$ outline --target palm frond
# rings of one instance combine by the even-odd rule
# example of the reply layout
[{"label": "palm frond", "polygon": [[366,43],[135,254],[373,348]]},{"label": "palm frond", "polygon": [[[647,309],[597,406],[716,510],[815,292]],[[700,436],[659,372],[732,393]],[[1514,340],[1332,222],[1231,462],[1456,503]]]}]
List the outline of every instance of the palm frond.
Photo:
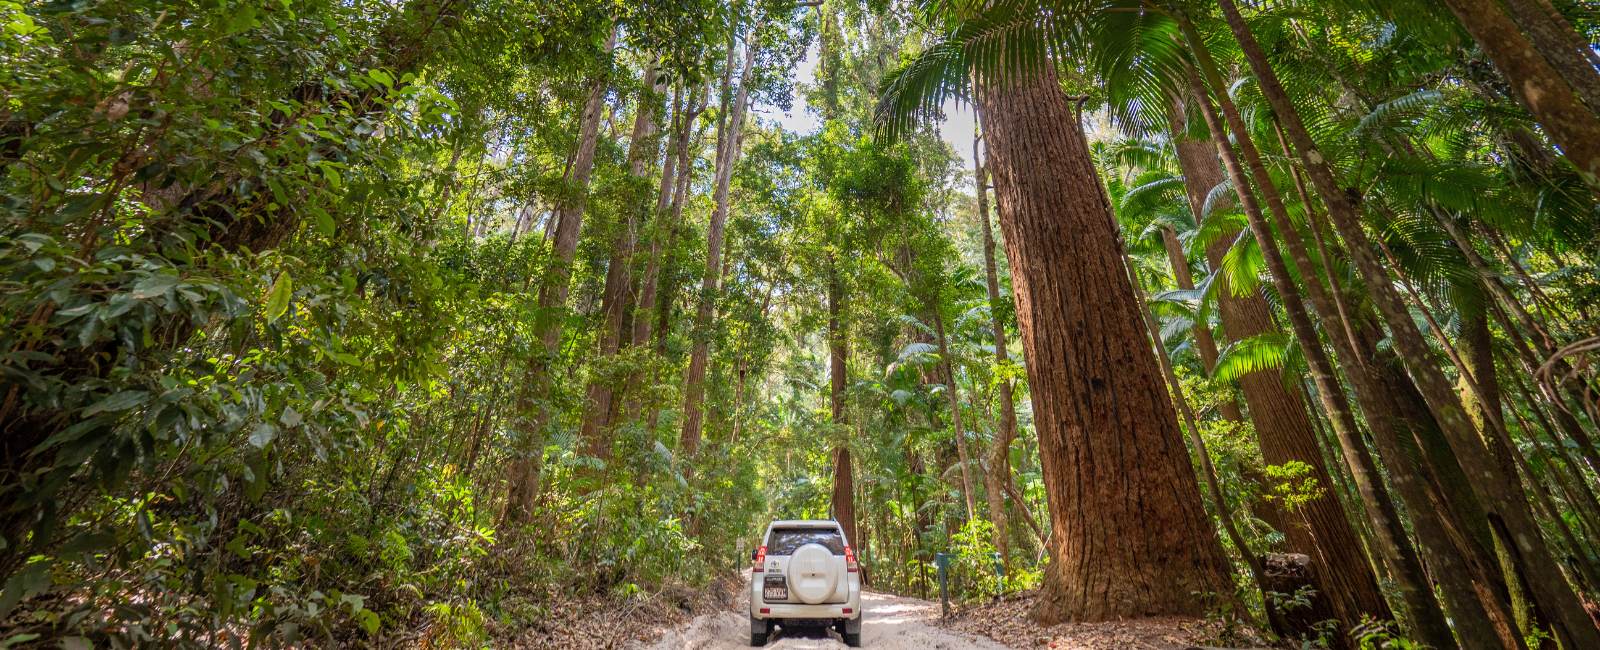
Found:
[{"label": "palm frond", "polygon": [[1281,333],[1273,332],[1262,334],[1239,341],[1229,345],[1219,355],[1210,377],[1215,381],[1225,383],[1232,382],[1250,373],[1284,367],[1289,355],[1288,348],[1294,345],[1290,337]]}]

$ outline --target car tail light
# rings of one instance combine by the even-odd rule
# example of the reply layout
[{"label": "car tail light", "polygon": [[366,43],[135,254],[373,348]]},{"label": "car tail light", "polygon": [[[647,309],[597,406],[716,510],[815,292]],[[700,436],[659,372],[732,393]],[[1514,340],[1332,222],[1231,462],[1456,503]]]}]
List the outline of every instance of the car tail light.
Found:
[{"label": "car tail light", "polygon": [[859,566],[852,548],[848,546],[844,546],[844,551],[847,564],[847,572],[858,572]]},{"label": "car tail light", "polygon": [[842,608],[842,613],[846,614],[850,614],[853,613],[853,608]]},{"label": "car tail light", "polygon": [[763,564],[766,556],[766,546],[764,545],[759,547],[752,572],[764,572]]},{"label": "car tail light", "polygon": [[760,613],[766,614],[770,613],[770,608],[760,608]]}]

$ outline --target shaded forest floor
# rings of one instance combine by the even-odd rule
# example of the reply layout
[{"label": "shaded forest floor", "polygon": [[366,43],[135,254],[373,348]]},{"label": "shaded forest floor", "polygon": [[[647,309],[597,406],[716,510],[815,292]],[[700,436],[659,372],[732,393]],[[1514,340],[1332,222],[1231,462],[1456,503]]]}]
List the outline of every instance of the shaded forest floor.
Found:
[{"label": "shaded forest floor", "polygon": [[[485,621],[489,647],[523,650],[607,650],[649,647],[671,630],[687,625],[696,616],[729,610],[734,607],[744,585],[731,576],[718,576],[701,590],[685,585],[665,585],[657,591],[629,596],[595,595],[540,603],[503,602],[508,615],[504,621]],[[429,625],[413,631],[399,648],[436,648],[453,646],[449,639],[443,639],[435,626]]]},{"label": "shaded forest floor", "polygon": [[1031,616],[1037,593],[1029,591],[999,599],[961,607],[951,617],[939,621],[940,626],[969,635],[981,635],[1016,649],[1045,648],[1061,650],[1182,650],[1196,646],[1232,647],[1261,645],[1248,629],[1227,630],[1221,621],[1171,617],[1151,618],[1099,623],[1061,624],[1046,628],[1040,627]]}]

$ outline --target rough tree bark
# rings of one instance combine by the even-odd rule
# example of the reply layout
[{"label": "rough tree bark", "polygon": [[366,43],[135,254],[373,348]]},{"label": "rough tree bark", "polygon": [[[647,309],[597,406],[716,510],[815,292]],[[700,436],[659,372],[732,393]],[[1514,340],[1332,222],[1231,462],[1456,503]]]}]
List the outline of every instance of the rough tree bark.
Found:
[{"label": "rough tree bark", "polygon": [[1136,297],[1119,260],[1118,232],[1072,103],[1050,73],[1003,90],[978,86],[976,106],[985,129],[1022,340],[1029,365],[1028,377],[1040,441],[1040,454],[1052,524],[1051,555],[1036,613],[1042,624],[1156,615],[1203,615],[1205,592],[1232,593],[1229,565],[1202,504],[1196,477],[1154,359],[1147,348]]}]

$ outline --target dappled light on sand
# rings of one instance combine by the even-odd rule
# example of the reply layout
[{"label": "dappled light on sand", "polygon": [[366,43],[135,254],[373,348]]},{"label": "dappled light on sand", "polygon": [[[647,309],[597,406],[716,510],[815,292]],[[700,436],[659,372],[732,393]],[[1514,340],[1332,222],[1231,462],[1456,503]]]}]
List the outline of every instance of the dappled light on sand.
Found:
[{"label": "dappled light on sand", "polygon": [[[937,603],[873,592],[863,592],[862,599],[866,614],[863,630],[862,647],[879,650],[1003,650],[1008,647],[985,638],[935,626],[940,611]],[[746,604],[742,598],[732,611],[700,616],[682,629],[667,632],[650,650],[729,650],[749,648]],[[822,627],[796,627],[780,629],[765,647],[771,650],[830,650],[847,648],[835,631]]]}]

